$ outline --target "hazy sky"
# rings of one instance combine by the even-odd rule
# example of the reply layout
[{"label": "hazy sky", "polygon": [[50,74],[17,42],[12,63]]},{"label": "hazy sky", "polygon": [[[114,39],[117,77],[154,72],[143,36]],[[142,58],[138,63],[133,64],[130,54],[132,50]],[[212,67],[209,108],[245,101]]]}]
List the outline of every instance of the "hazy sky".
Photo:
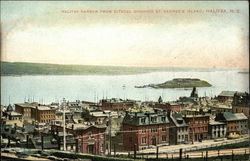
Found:
[{"label": "hazy sky", "polygon": [[[235,2],[231,1],[203,2],[198,1],[190,2],[159,1],[155,2],[130,2],[126,1],[118,2],[113,1],[109,2],[81,2],[77,1],[69,2],[51,1],[35,2],[1,1],[2,45],[2,51],[1,60],[6,61],[33,62],[49,63],[72,64],[101,65],[136,66],[182,66],[205,67],[248,67],[249,54],[248,38],[249,40],[248,21],[248,1],[243,1]],[[100,13],[100,10],[128,10],[132,12],[135,10],[160,10],[160,13]],[[239,11],[239,13],[209,13],[205,11],[208,9],[221,9]],[[186,13],[164,13],[164,10],[184,10]],[[98,10],[98,13],[80,13],[81,10]],[[204,13],[187,13],[188,9],[193,10],[202,10]],[[62,10],[77,10],[79,13],[63,13]]]}]

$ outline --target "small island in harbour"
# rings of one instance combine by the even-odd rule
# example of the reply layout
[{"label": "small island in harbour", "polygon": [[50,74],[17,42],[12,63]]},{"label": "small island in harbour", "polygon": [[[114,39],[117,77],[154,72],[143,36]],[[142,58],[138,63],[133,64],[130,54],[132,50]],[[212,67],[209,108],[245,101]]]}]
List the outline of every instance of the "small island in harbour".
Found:
[{"label": "small island in harbour", "polygon": [[158,84],[151,84],[140,86],[135,86],[135,88],[145,88],[149,87],[158,89],[159,88],[184,88],[201,87],[211,87],[212,85],[206,81],[195,78],[175,78],[175,79]]}]

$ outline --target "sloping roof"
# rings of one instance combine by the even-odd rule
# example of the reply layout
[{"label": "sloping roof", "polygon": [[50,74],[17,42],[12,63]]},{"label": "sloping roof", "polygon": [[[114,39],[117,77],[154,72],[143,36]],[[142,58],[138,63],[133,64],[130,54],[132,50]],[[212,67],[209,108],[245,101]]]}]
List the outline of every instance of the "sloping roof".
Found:
[{"label": "sloping roof", "polygon": [[243,120],[248,119],[247,116],[244,115],[244,113],[235,113],[236,118],[240,120]]},{"label": "sloping roof", "polygon": [[13,107],[9,104],[7,107],[6,112],[9,112],[14,111]]},{"label": "sloping roof", "polygon": [[217,96],[222,96],[233,97],[236,92],[237,91],[223,91]]},{"label": "sloping roof", "polygon": [[180,127],[188,126],[180,113],[172,113],[170,116],[175,125],[175,126]]},{"label": "sloping roof", "polygon": [[[137,113],[127,113],[125,117],[124,118],[123,123],[125,123],[134,125],[138,126],[143,125],[148,125],[165,124],[170,123],[167,117],[167,114],[165,113],[146,113],[141,112]],[[164,122],[162,119],[164,116]],[[153,120],[152,119],[152,118],[157,118]]]},{"label": "sloping roof", "polygon": [[38,110],[52,110],[50,107],[46,106],[37,106]]},{"label": "sloping roof", "polygon": [[209,125],[221,125],[225,124],[225,123],[213,120],[210,120],[209,123]]},{"label": "sloping roof", "polygon": [[25,107],[36,108],[34,107],[39,105],[40,104],[36,102],[30,103],[26,102],[24,103],[17,103],[14,105],[18,105],[22,107]]},{"label": "sloping roof", "polygon": [[8,115],[13,116],[21,116],[23,115],[19,113],[14,111],[10,111],[12,112],[8,112],[7,111]]},{"label": "sloping roof", "polygon": [[238,113],[224,112],[224,114],[223,114],[226,120],[228,121],[243,120],[247,119],[247,117],[242,113]]}]

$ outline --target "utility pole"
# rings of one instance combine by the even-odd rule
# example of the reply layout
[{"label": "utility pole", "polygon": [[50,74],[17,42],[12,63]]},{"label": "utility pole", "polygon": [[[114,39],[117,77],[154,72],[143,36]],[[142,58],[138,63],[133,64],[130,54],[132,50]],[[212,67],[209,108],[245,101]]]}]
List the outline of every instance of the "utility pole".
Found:
[{"label": "utility pole", "polygon": [[111,155],[111,112],[109,112],[109,155]]},{"label": "utility pole", "polygon": [[182,147],[179,152],[179,161],[183,160],[182,159]]},{"label": "utility pole", "polygon": [[65,132],[66,134],[65,130],[66,132],[65,127],[65,104],[66,102],[64,97],[63,99],[63,150],[66,151],[66,135]]},{"label": "utility pole", "polygon": [[194,123],[195,125],[194,120],[194,112],[193,115],[193,122],[192,135],[193,135],[192,138],[192,144],[194,144],[194,129],[195,131],[194,127],[195,129]]}]

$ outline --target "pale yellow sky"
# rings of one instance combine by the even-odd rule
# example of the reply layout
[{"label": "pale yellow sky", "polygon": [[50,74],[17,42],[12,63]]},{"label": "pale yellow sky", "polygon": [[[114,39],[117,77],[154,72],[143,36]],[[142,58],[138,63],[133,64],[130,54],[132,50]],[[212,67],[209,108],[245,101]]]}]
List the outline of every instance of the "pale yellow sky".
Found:
[{"label": "pale yellow sky", "polygon": [[[246,68],[249,66],[248,43],[249,36],[248,25],[248,2],[244,1],[234,2],[230,1],[212,2],[188,2],[161,1],[153,2],[127,2],[129,1],[117,2],[113,1],[109,2],[80,2],[76,1],[72,2],[51,2],[47,1],[41,2],[1,2],[2,40],[2,51],[1,60],[6,61],[31,62],[66,64],[105,65],[132,66],[181,66],[204,67],[231,67],[235,68],[242,67]],[[100,13],[101,10],[128,10],[132,12],[135,10],[160,10],[160,13]],[[239,10],[239,13],[209,13],[205,11],[212,9]],[[99,13],[63,13],[62,10],[98,10]],[[184,10],[186,13],[164,13],[164,10]],[[204,13],[187,13],[188,9],[193,10],[202,10]]]}]

